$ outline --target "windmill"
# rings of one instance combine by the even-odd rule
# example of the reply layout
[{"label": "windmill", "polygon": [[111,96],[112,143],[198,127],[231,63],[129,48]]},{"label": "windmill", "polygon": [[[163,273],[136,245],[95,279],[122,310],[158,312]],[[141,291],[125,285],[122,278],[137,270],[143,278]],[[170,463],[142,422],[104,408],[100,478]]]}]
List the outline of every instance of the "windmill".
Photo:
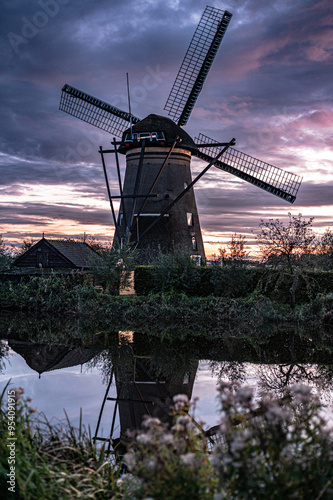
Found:
[{"label": "windmill", "polygon": [[[129,112],[124,111],[66,84],[62,89],[60,109],[119,138],[112,141],[112,149],[99,149],[101,156],[115,230],[114,244],[121,245],[124,239],[140,248],[158,248],[168,251],[174,244],[180,244],[190,249],[193,256],[204,257],[204,250],[193,186],[210,168],[214,166],[285,200],[290,203],[294,202],[302,179],[298,176],[250,156],[231,147],[235,144],[235,139],[222,143],[201,134],[194,140],[181,128],[186,125],[232,17],[230,12],[207,6],[195,31],[164,108],[171,118],[152,114],[143,119],[134,116],[129,108]],[[119,195],[112,195],[108,179],[105,158],[106,153],[114,153],[119,187]],[[190,165],[192,155],[209,163],[192,181]],[[126,167],[124,179],[122,181],[118,153],[126,155]],[[117,198],[121,203],[117,216],[113,204]]]}]

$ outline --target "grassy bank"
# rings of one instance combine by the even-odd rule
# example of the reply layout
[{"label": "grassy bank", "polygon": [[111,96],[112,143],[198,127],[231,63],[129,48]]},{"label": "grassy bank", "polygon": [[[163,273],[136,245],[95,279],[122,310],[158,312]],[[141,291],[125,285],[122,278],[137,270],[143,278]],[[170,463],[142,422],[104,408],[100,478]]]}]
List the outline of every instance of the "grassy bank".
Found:
[{"label": "grassy bank", "polygon": [[151,331],[157,324],[160,330],[170,330],[176,325],[178,329],[187,334],[209,331],[211,336],[218,335],[221,331],[237,329],[242,325],[245,331],[253,330],[269,324],[313,324],[314,329],[323,323],[330,329],[333,319],[333,294],[319,295],[309,302],[292,309],[287,305],[276,302],[256,291],[244,297],[236,298],[214,296],[202,297],[189,296],[183,293],[169,292],[135,296],[118,296],[97,292],[89,282],[73,285],[70,277],[52,276],[45,277],[35,277],[26,282],[14,284],[8,282],[0,283],[0,307],[2,311],[22,311],[37,314],[59,314],[70,317],[78,317],[91,322],[103,323],[106,327],[110,325],[120,327],[125,324],[130,328],[142,331]]},{"label": "grassy bank", "polygon": [[[36,409],[32,408],[30,398],[22,399],[21,395],[22,389],[13,389],[6,387],[1,396],[0,431],[1,441],[0,478],[1,498],[6,499],[14,498],[28,500],[86,498],[106,499],[115,498],[113,494],[115,478],[113,470],[109,467],[102,450],[98,450],[94,447],[88,434],[80,429],[74,429],[69,422],[66,426],[50,424],[42,415],[36,415]],[[7,439],[12,436],[16,437],[15,441]]]}]

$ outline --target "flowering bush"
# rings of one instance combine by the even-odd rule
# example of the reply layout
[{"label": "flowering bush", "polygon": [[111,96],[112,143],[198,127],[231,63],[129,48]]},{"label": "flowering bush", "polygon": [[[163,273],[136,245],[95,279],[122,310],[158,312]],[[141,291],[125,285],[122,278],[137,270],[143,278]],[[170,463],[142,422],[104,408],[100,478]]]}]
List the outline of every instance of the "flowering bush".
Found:
[{"label": "flowering bush", "polygon": [[[147,417],[143,423],[143,429],[137,433],[129,450],[125,456],[125,463],[129,471],[135,476],[134,487],[132,491],[133,498],[173,499],[177,500],[188,499],[208,499],[212,498],[215,485],[213,469],[207,455],[207,440],[200,437],[191,417],[187,414],[189,403],[186,395],[179,395],[174,397],[174,424],[170,429],[157,418]],[[129,482],[133,481],[129,475]]]},{"label": "flowering bush", "polygon": [[316,397],[312,396],[310,388],[303,385],[293,386],[282,400],[275,400],[266,395],[259,403],[254,400],[251,389],[245,387],[234,391],[229,384],[222,383],[220,387],[220,395],[222,414],[220,433],[224,438],[214,451],[212,461],[219,478],[219,495],[215,498],[242,499],[279,499],[284,498],[293,499],[326,499],[333,498],[333,448],[332,431],[328,430],[324,419],[320,414],[320,406]]},{"label": "flowering bush", "polygon": [[125,457],[125,463],[130,474],[126,474],[123,479],[131,498],[142,499],[202,499],[227,500],[292,499],[333,499],[333,446],[332,431],[327,429],[325,421],[320,414],[320,405],[307,386],[293,386],[282,400],[276,400],[266,395],[259,402],[255,401],[252,390],[247,387],[236,388],[223,382],[219,389],[222,418],[215,437],[215,445],[211,453],[207,448],[207,432],[200,431],[193,425],[193,420],[187,413],[189,406],[186,396],[180,395],[174,398],[174,425],[169,429],[156,418],[147,417],[144,421],[143,429],[133,436],[133,442]]}]

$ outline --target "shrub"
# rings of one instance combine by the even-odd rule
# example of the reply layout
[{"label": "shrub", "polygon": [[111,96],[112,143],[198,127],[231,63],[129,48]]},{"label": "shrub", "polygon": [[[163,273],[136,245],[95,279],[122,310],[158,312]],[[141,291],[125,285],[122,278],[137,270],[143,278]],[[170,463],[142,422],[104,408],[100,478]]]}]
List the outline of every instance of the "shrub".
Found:
[{"label": "shrub", "polygon": [[333,294],[331,293],[326,295],[324,294],[318,294],[318,296],[308,304],[304,304],[300,309],[298,313],[298,317],[303,323],[309,324],[320,321],[323,321],[325,315],[333,311]]},{"label": "shrub", "polygon": [[[268,395],[264,396],[259,403],[254,400],[252,389],[222,383],[219,387],[222,418],[220,425],[205,432],[198,424],[194,426],[192,417],[187,415],[188,401],[186,395],[179,395],[174,398],[174,419],[172,428],[167,428],[159,419],[147,417],[143,424],[143,429],[137,433],[125,458],[125,462],[132,476],[124,476],[124,480],[131,489],[133,498],[201,499],[209,498],[231,500],[296,498],[306,500],[317,498],[330,499],[333,494],[333,436],[320,412],[320,405],[307,386],[293,386],[282,400],[276,400]],[[210,456],[208,450],[208,438],[216,443]]]},{"label": "shrub", "polygon": [[224,439],[214,450],[213,463],[219,477],[219,486],[220,498],[237,499],[268,499],[294,498],[311,500],[315,498],[330,499],[333,494],[333,436],[320,412],[320,406],[316,397],[312,396],[310,388],[302,385],[292,387],[283,400],[275,400],[267,395],[258,403],[254,399],[252,390],[246,387],[234,391],[229,384],[224,383],[220,384],[220,398],[223,417],[220,426]]},{"label": "shrub", "polygon": [[118,295],[120,285],[124,287],[128,286],[131,272],[134,269],[136,257],[136,251],[127,245],[125,245],[121,248],[109,247],[101,249],[99,252],[91,262],[91,270],[96,282],[102,286],[107,292],[113,295]]},{"label": "shrub", "polygon": [[191,258],[189,251],[179,246],[176,246],[173,251],[166,254],[159,254],[152,264],[152,273],[154,281],[154,292],[174,292],[172,291],[187,293],[194,289],[199,282],[199,276],[195,264]]},{"label": "shrub", "polygon": [[211,281],[214,295],[233,298],[244,297],[253,292],[256,287],[258,279],[258,274],[256,270],[233,266],[227,267],[216,267],[212,269]]},{"label": "shrub", "polygon": [[133,498],[145,498],[150,497],[158,499],[179,500],[197,500],[212,499],[216,479],[213,468],[207,457],[208,448],[206,439],[199,435],[191,417],[187,414],[189,403],[186,395],[179,395],[174,397],[174,424],[170,429],[157,418],[147,417],[143,423],[143,430],[139,431],[125,457],[125,464],[136,480],[129,479],[132,484],[132,492]]},{"label": "shrub", "polygon": [[7,309],[26,310],[38,312],[43,311],[69,313],[78,313],[82,308],[82,303],[92,296],[98,295],[84,275],[76,274],[63,275],[51,274],[47,276],[33,276],[14,284],[10,282],[0,282],[0,309]]},{"label": "shrub", "polygon": [[134,283],[135,291],[137,295],[147,295],[154,290],[154,280],[151,267],[149,266],[136,266],[134,273]]},{"label": "shrub", "polygon": [[[22,399],[23,388],[9,390],[7,385],[1,396],[0,427],[0,478],[1,498],[17,498],[23,500],[51,500],[79,498],[109,499],[116,498],[115,491],[116,476],[105,458],[103,449],[98,450],[92,443],[89,435],[81,429],[74,429],[67,419],[67,425],[52,425],[44,418],[35,414],[35,409],[30,406],[30,399]],[[9,432],[14,432],[16,439],[12,457],[15,461],[15,465],[8,463],[10,449],[6,446],[14,441],[8,441]],[[7,400],[14,407],[15,419],[8,420]],[[9,477],[10,466],[15,467],[15,478],[12,485],[7,482]],[[15,422],[12,427],[8,427],[8,422]],[[9,486],[15,489],[8,490]]]}]

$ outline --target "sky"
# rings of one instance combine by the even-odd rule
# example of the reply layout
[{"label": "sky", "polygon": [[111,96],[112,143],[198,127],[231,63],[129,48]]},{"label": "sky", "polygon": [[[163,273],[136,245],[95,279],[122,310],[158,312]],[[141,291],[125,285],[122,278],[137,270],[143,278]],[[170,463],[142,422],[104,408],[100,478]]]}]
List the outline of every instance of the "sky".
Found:
[{"label": "sky", "polygon": [[[128,110],[126,77],[129,73],[132,113],[142,118],[151,113],[167,115],[163,109],[187,48],[206,5],[203,0],[108,0],[2,0],[0,51],[1,58],[0,93],[1,126],[0,143],[0,233],[8,244],[18,244],[29,237],[38,240],[44,232],[46,237],[80,237],[84,234],[111,241],[114,231],[98,147],[109,148],[113,136],[58,110],[61,88],[67,83],[124,110]],[[333,225],[333,109],[332,92],[333,70],[333,3],[329,0],[211,0],[209,5],[232,13],[232,19],[185,130],[194,138],[200,132],[218,141],[229,141],[235,136],[239,150],[303,177],[297,199],[293,205],[213,167],[197,184],[195,190],[201,226],[207,254],[214,252],[235,233],[244,235],[249,243],[254,243],[261,219],[278,218],[286,221],[289,213],[313,218],[313,228],[319,234]],[[192,159],[193,177],[205,167],[204,162]],[[116,183],[115,170],[110,162],[111,187]]]}]

